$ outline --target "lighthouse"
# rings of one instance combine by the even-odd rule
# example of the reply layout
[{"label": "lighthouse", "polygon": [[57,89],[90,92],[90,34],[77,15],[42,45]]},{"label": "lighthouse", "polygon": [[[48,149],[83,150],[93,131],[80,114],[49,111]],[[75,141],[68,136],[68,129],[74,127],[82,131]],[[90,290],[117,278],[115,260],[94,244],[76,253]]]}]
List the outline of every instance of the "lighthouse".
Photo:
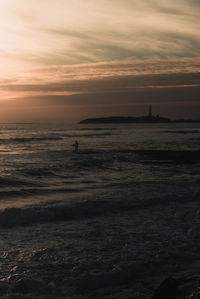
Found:
[{"label": "lighthouse", "polygon": [[152,107],[153,106],[149,105],[148,116],[151,117],[152,117]]}]

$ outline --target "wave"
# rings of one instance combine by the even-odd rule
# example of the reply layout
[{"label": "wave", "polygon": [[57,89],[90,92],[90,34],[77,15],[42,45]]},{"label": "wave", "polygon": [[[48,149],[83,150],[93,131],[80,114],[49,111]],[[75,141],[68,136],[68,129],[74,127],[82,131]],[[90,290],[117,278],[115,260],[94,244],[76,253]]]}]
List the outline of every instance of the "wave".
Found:
[{"label": "wave", "polygon": [[40,207],[18,208],[7,208],[0,212],[0,227],[4,227],[25,226],[40,223],[49,222],[66,221],[101,216],[105,216],[111,214],[121,213],[141,209],[152,208],[156,206],[166,204],[170,202],[182,203],[190,201],[199,201],[198,193],[196,196],[192,196],[191,195],[189,199],[188,196],[184,196],[168,195],[161,198],[153,198],[137,201],[130,200],[102,201],[97,201],[87,200],[69,205],[69,204],[64,205],[50,206],[45,207],[41,206]]},{"label": "wave", "polygon": [[112,160],[116,160],[128,162],[134,162],[144,160],[167,160],[185,162],[195,162],[200,161],[200,150],[163,150],[161,149],[157,150],[151,149],[147,150],[141,149],[136,150],[128,149],[118,149],[114,150],[86,150],[80,151],[79,155],[80,154],[85,155],[89,155],[102,156],[104,160],[105,159],[108,158],[111,163]]},{"label": "wave", "polygon": [[167,130],[163,132],[167,133],[182,134],[195,134],[200,133],[200,130]]},{"label": "wave", "polygon": [[73,162],[73,166],[70,167],[80,168],[85,168],[92,169],[101,167],[105,168],[107,165],[111,165],[116,162],[133,163],[143,163],[151,161],[154,162],[159,161],[159,162],[163,161],[175,163],[189,163],[200,162],[200,150],[165,150],[161,149],[157,150],[151,149],[147,150],[141,149],[136,150],[134,149],[98,150],[88,149],[84,150],[80,149],[80,151],[76,154],[70,151],[53,151],[51,155],[61,155],[71,157],[71,162]]},{"label": "wave", "polygon": [[180,162],[200,162],[200,151],[198,150],[173,150],[137,150],[139,151],[135,151],[142,159],[147,160],[164,160]]},{"label": "wave", "polygon": [[108,128],[110,127],[106,128],[102,127],[103,128],[97,128],[88,127],[84,128],[79,128],[78,130],[82,131],[80,130],[85,131],[91,131],[89,130],[94,131],[100,131],[113,130],[117,130],[117,128]]},{"label": "wave", "polygon": [[42,188],[37,188],[38,186],[38,184],[36,188],[26,188],[11,190],[4,190],[0,191],[0,199],[6,199],[17,198],[22,197],[22,198],[34,196],[39,196],[52,194],[65,193],[79,193],[83,191],[85,191],[81,188],[69,188],[65,187],[57,188],[46,188],[40,187]]},{"label": "wave", "polygon": [[0,139],[0,143],[20,143],[31,142],[40,141],[57,140],[61,140],[64,138],[60,137],[21,137],[23,138],[19,137],[21,138],[2,138]]},{"label": "wave", "polygon": [[200,138],[198,137],[194,138],[190,138],[189,140],[193,142],[200,142]]},{"label": "wave", "polygon": [[[0,187],[16,187],[27,186],[31,187],[36,186],[41,186],[43,185],[38,182],[36,184],[35,182],[21,179],[20,181],[20,179],[16,179],[12,177],[0,177]],[[1,195],[1,191],[0,193]]]},{"label": "wave", "polygon": [[107,136],[111,136],[112,134],[108,132],[104,132],[106,133],[93,133],[77,134],[74,135],[68,134],[63,135],[63,137],[73,138],[88,137],[98,137]]}]

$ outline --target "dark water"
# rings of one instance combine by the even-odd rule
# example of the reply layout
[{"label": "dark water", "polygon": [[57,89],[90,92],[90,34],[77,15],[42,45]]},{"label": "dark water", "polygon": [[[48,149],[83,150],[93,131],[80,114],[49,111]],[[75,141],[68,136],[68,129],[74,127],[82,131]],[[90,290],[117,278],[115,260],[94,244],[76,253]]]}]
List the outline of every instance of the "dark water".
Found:
[{"label": "dark water", "polygon": [[[161,277],[184,269],[198,257],[198,240],[200,179],[200,124],[163,124],[91,125],[77,125],[1,124],[0,129],[0,188],[1,280],[4,296],[23,296],[27,298],[107,298],[150,298],[156,285]],[[75,140],[79,141],[79,152],[75,153],[72,146]]]}]

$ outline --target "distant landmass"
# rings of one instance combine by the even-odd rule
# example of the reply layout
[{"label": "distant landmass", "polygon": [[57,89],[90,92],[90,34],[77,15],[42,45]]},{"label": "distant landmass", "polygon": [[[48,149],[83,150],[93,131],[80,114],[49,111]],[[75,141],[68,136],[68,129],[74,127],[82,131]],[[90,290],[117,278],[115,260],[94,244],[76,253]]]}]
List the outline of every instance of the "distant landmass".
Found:
[{"label": "distant landmass", "polygon": [[83,120],[79,123],[88,123],[86,124],[93,123],[166,123],[170,122],[170,119],[162,117],[157,116],[153,116],[149,117],[150,116],[132,117],[117,117],[118,116],[114,117],[96,118],[91,118]]},{"label": "distant landmass", "polygon": [[172,120],[168,118],[164,117],[160,117],[159,115],[154,116],[153,114],[152,116],[152,108],[150,104],[149,106],[149,111],[148,115],[144,116],[136,117],[127,117],[117,116],[98,118],[91,118],[85,119],[79,122],[81,124],[89,124],[108,123],[172,123],[176,122],[175,123],[185,122],[189,123],[194,122],[200,122],[200,120],[184,119],[178,119]]},{"label": "distant landmass", "polygon": [[83,120],[78,123],[83,124],[89,124],[108,123],[184,123],[182,122],[189,123],[200,123],[200,120],[184,119],[179,119],[171,120],[168,118],[166,118],[158,116],[154,116],[150,117],[146,116],[136,117],[119,117],[115,116],[117,117],[113,117],[95,118],[91,118]]}]

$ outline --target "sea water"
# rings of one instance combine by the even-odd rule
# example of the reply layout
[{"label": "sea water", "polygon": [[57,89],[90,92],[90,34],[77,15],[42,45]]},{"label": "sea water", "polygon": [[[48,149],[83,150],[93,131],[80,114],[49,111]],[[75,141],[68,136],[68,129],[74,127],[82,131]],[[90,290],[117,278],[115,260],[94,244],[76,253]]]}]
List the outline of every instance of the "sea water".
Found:
[{"label": "sea water", "polygon": [[[0,218],[1,270],[0,277],[4,296],[21,296],[27,298],[110,298],[149,298],[160,278],[185,269],[197,258],[199,248],[195,243],[198,237],[200,180],[200,123],[170,123],[168,124],[109,124],[83,125],[27,124],[0,124]],[[79,150],[75,153],[73,143],[79,141]]]}]

